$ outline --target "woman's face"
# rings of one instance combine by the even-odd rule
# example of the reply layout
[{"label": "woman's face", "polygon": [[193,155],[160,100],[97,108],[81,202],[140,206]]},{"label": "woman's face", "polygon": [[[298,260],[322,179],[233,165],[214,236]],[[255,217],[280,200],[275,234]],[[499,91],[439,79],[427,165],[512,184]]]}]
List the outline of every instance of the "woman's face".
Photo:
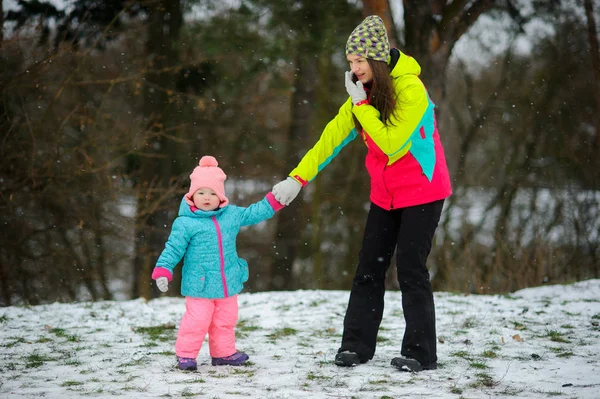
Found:
[{"label": "woman's face", "polygon": [[358,80],[364,84],[370,82],[373,78],[373,74],[370,66],[366,58],[350,54],[346,56],[349,63],[350,69],[358,79]]}]

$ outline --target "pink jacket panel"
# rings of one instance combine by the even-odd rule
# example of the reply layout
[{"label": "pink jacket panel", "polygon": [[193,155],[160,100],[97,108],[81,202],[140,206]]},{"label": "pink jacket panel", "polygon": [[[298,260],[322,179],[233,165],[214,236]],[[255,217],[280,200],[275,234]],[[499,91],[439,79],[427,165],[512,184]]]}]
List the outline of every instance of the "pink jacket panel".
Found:
[{"label": "pink jacket panel", "polygon": [[371,178],[371,189],[370,200],[378,206],[384,209],[395,209],[419,205],[447,198],[452,193],[450,179],[443,148],[440,140],[438,131],[436,126],[433,137],[436,157],[436,161],[432,179],[430,182],[423,172],[421,166],[410,152],[391,165],[387,165],[389,159],[370,138],[367,132],[363,132],[363,139],[368,148],[365,164]]}]

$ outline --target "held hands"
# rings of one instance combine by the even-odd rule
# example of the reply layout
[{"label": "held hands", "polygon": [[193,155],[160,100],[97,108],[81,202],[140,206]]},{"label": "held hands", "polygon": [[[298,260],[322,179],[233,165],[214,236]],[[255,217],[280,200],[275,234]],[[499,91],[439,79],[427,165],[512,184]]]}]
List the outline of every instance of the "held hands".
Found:
[{"label": "held hands", "polygon": [[300,183],[291,177],[289,177],[285,180],[280,182],[273,186],[272,193],[276,200],[283,205],[287,206],[293,201],[300,191],[302,187]]},{"label": "held hands", "polygon": [[166,292],[168,289],[168,281],[167,277],[160,277],[156,279],[156,284],[158,289],[162,292]]},{"label": "held hands", "polygon": [[347,71],[349,72],[345,72],[345,83],[346,89],[349,95],[352,99],[353,104],[357,104],[359,102],[367,99],[367,95],[363,87],[362,82],[358,81],[355,84],[352,79],[354,73]]}]

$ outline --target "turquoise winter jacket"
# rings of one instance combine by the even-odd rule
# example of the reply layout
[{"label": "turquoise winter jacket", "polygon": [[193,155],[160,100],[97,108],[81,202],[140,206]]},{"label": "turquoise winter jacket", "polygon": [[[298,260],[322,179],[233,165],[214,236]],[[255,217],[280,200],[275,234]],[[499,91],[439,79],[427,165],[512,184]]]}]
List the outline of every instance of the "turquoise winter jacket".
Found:
[{"label": "turquoise winter jacket", "polygon": [[193,210],[183,197],[181,202],[178,215],[173,223],[170,235],[163,251],[159,257],[152,275],[153,280],[163,276],[171,280],[173,270],[183,257],[181,295],[198,298],[224,298],[240,293],[249,276],[248,263],[237,255],[236,238],[242,226],[253,225],[272,217],[280,207],[270,192],[264,199],[245,208],[231,205],[212,211]]}]

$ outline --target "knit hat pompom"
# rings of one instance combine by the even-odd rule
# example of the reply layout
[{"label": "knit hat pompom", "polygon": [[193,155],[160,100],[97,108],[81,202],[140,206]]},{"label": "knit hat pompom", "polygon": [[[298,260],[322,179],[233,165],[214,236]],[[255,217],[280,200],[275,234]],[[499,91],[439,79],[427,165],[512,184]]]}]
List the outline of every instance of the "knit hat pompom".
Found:
[{"label": "knit hat pompom", "polygon": [[354,30],[349,37],[346,46],[346,55],[354,55],[378,61],[388,62],[390,58],[390,47],[384,22],[379,16],[372,15],[365,18]]},{"label": "knit hat pompom", "polygon": [[216,159],[212,156],[204,156],[200,159],[199,164],[199,166],[202,167],[217,167],[218,165],[218,163]]},{"label": "knit hat pompom", "polygon": [[225,194],[224,183],[226,179],[226,175],[218,165],[217,160],[212,156],[203,156],[200,160],[198,165],[190,175],[190,188],[188,192],[185,196],[186,201],[190,206],[194,206],[193,196],[198,189],[203,188],[211,188],[217,195],[221,202],[219,206],[221,208],[227,205],[229,201]]}]

